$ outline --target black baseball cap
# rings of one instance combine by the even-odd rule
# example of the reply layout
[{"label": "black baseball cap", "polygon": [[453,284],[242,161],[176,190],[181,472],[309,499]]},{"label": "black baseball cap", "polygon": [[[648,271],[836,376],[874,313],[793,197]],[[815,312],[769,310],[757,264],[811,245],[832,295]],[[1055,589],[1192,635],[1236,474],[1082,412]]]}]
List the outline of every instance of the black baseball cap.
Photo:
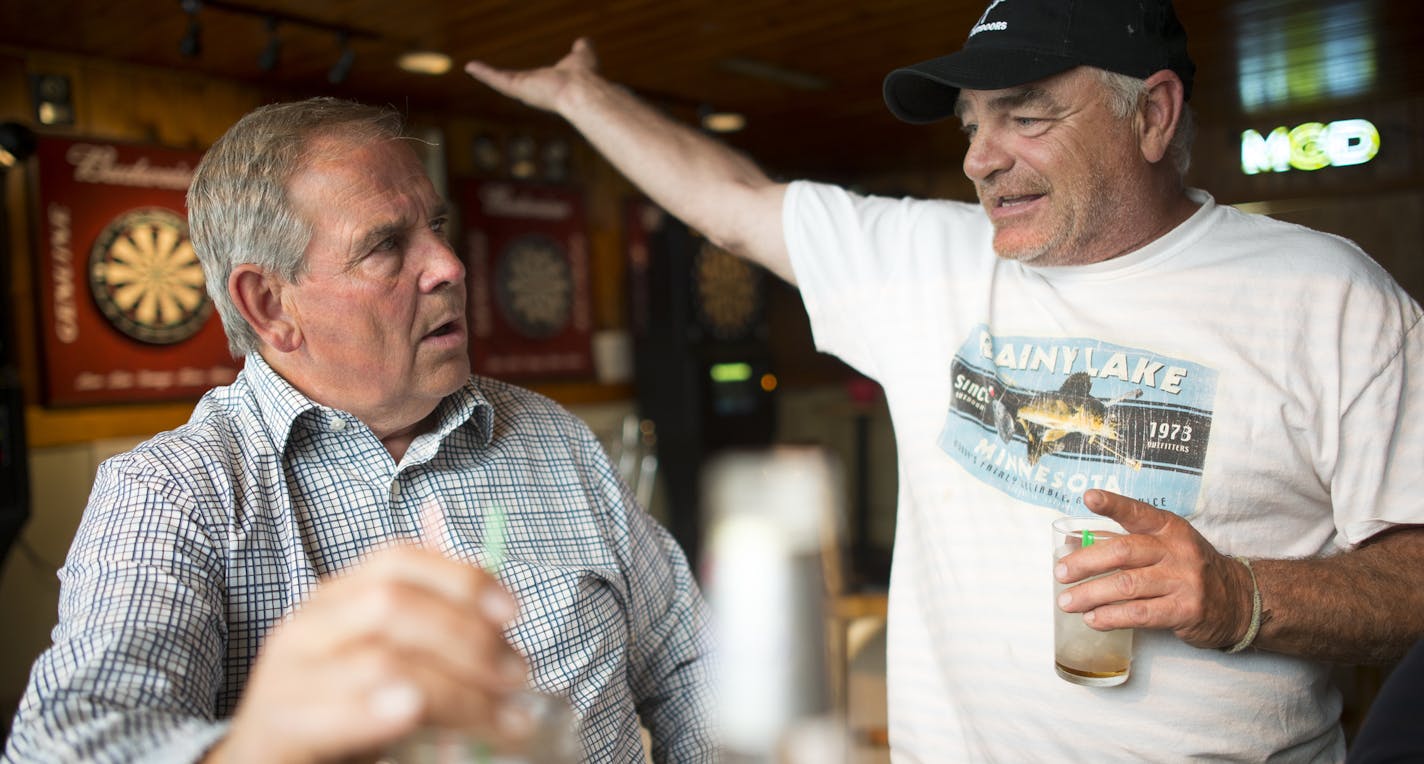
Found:
[{"label": "black baseball cap", "polygon": [[1085,65],[1144,79],[1165,68],[1174,71],[1183,82],[1185,97],[1190,98],[1195,67],[1187,52],[1187,36],[1169,0],[993,0],[971,28],[967,40],[960,51],[891,72],[884,81],[883,94],[890,111],[902,121],[921,124],[937,121],[953,114],[959,89],[992,90],[1019,86]]}]

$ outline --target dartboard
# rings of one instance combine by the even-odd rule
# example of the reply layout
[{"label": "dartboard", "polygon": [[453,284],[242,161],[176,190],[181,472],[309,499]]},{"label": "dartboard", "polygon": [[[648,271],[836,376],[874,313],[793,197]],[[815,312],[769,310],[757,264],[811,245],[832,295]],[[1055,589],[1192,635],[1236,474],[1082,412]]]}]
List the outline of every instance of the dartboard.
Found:
[{"label": "dartboard", "polygon": [[171,210],[160,208],[140,208],[123,213],[110,222],[99,235],[90,253],[88,270],[92,296],[101,312],[111,325],[127,336],[146,343],[165,345],[187,340],[200,330],[210,315],[212,306],[205,289],[203,272],[189,240],[186,221]]},{"label": "dartboard", "polygon": [[562,333],[572,317],[573,273],[565,252],[556,242],[546,236],[534,234],[515,239],[507,246],[499,259],[495,274],[496,300],[502,317],[519,333],[532,339],[547,339]]},{"label": "dartboard", "polygon": [[761,274],[745,261],[728,253],[705,240],[695,259],[693,275],[698,316],[701,324],[718,340],[740,339],[751,330],[760,313],[762,299]]}]

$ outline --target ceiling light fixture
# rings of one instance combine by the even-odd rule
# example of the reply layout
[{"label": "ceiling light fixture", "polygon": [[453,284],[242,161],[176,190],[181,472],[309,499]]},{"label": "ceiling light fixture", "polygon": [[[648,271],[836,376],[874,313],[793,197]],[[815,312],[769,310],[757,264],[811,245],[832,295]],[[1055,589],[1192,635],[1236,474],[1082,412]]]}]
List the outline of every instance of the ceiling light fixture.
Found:
[{"label": "ceiling light fixture", "polygon": [[39,124],[47,126],[66,126],[74,124],[74,110],[69,76],[50,73],[36,73],[30,75],[30,79],[36,119]]},{"label": "ceiling light fixture", "polygon": [[278,20],[274,17],[269,16],[266,20],[266,25],[268,33],[268,39],[258,59],[258,66],[261,71],[269,72],[275,69],[279,62],[282,43],[278,33]]},{"label": "ceiling light fixture", "polygon": [[397,66],[402,70],[413,73],[436,76],[445,74],[452,68],[452,61],[450,57],[442,52],[430,50],[413,50],[400,55],[397,60]]},{"label": "ceiling light fixture", "polygon": [[745,128],[747,121],[743,114],[736,112],[717,110],[705,106],[699,109],[699,119],[703,128],[709,132],[726,134],[737,132]]},{"label": "ceiling light fixture", "polygon": [[342,30],[338,35],[338,43],[340,51],[339,58],[329,71],[327,78],[331,84],[342,84],[347,78],[354,63],[355,54],[350,45],[349,34]]},{"label": "ceiling light fixture", "polygon": [[26,159],[34,153],[37,144],[34,132],[24,125],[14,122],[0,123],[0,170],[5,170]]},{"label": "ceiling light fixture", "polygon": [[270,9],[252,7],[230,0],[178,0],[181,10],[188,15],[188,29],[179,46],[185,57],[196,57],[202,52],[201,29],[198,18],[200,9],[207,16],[211,27],[211,13],[216,12],[260,20],[264,23],[267,31],[265,43],[257,58],[257,64],[262,71],[271,71],[280,65],[280,60],[285,41],[279,35],[279,27],[309,29],[322,33],[335,35],[339,51],[337,60],[327,72],[327,80],[333,84],[342,84],[350,75],[355,57],[354,42],[358,40],[394,42],[374,32],[317,18]]},{"label": "ceiling light fixture", "polygon": [[758,60],[738,57],[719,60],[716,65],[721,69],[749,77],[786,86],[794,89],[811,92],[824,91],[830,88],[831,83],[823,77]]},{"label": "ceiling light fixture", "polygon": [[181,7],[188,16],[188,22],[186,31],[180,42],[180,53],[186,58],[194,58],[200,55],[202,50],[201,33],[201,27],[198,17],[198,13],[202,6],[201,0],[181,0]]}]

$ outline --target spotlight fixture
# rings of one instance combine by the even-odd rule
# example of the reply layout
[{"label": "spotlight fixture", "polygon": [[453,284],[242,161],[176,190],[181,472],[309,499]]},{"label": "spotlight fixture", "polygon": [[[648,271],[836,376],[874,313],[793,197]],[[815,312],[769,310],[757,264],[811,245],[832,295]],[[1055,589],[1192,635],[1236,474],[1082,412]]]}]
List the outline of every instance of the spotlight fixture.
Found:
[{"label": "spotlight fixture", "polygon": [[186,58],[194,58],[200,55],[202,50],[201,27],[198,17],[198,13],[202,6],[201,0],[181,0],[181,6],[184,12],[188,14],[188,23],[186,33],[180,41],[180,53]]},{"label": "spotlight fixture", "polygon": [[31,156],[36,150],[36,138],[34,132],[24,125],[14,122],[0,123],[0,173]]},{"label": "spotlight fixture", "polygon": [[429,75],[442,75],[449,71],[452,66],[451,58],[442,52],[430,50],[412,50],[400,55],[397,60],[397,66],[402,70],[413,73]]},{"label": "spotlight fixture", "polygon": [[30,75],[30,80],[36,119],[39,124],[47,126],[66,126],[74,124],[74,112],[69,78],[64,75],[48,73],[36,73]]},{"label": "spotlight fixture", "polygon": [[183,55],[190,58],[200,56],[202,49],[200,12],[205,15],[210,27],[213,23],[211,14],[238,16],[259,21],[265,25],[266,40],[256,59],[258,67],[264,72],[271,71],[280,66],[283,49],[292,39],[283,39],[282,32],[288,32],[292,29],[313,30],[321,34],[334,36],[338,49],[337,59],[327,72],[328,82],[339,85],[349,78],[356,57],[352,45],[356,39],[371,41],[390,41],[379,33],[310,16],[269,8],[252,7],[238,0],[178,0],[179,8],[188,16],[187,31],[179,45]]},{"label": "spotlight fixture", "polygon": [[282,43],[278,33],[278,20],[274,17],[268,16],[265,21],[268,34],[268,39],[258,59],[258,66],[261,71],[269,72],[275,69],[279,62]]},{"label": "spotlight fixture", "polygon": [[328,73],[328,81],[332,84],[341,84],[346,80],[354,63],[355,54],[350,45],[349,34],[342,30],[338,35],[338,43],[340,51],[339,57]]}]

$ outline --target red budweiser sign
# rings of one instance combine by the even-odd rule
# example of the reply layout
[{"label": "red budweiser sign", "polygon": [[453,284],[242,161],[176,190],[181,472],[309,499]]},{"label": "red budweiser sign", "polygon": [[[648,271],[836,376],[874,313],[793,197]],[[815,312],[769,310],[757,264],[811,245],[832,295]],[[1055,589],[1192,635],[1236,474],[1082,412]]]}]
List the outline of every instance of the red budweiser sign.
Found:
[{"label": "red budweiser sign", "polygon": [[579,191],[559,186],[500,181],[467,181],[457,186],[466,229],[468,287],[472,367],[478,372],[504,378],[529,378],[591,375],[591,317],[588,246],[583,195]]},{"label": "red budweiser sign", "polygon": [[210,387],[231,381],[237,372],[187,234],[185,194],[201,152],[73,139],[41,137],[37,153],[37,277],[45,403],[58,405],[146,401],[195,397]]}]

